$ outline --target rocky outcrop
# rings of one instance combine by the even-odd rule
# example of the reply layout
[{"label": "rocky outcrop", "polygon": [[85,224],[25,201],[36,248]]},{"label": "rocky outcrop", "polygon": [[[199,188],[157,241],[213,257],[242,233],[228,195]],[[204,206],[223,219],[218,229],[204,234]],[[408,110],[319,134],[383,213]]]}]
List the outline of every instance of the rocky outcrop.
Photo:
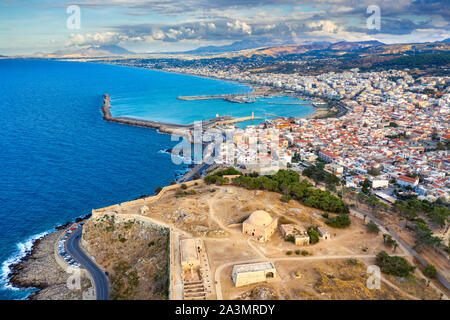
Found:
[{"label": "rocky outcrop", "polygon": [[104,213],[95,215],[83,226],[83,242],[90,254],[94,256],[96,263],[108,270],[111,283],[110,299],[142,300],[153,299],[167,299],[169,284],[169,230],[137,219],[125,219],[120,215]]}]

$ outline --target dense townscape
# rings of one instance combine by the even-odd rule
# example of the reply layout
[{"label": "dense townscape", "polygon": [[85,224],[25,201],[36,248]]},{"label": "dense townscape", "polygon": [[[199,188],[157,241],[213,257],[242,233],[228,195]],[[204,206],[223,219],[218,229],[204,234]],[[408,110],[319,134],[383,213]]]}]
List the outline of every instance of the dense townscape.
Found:
[{"label": "dense townscape", "polygon": [[[0,4],[5,31],[0,34],[0,78],[2,167],[0,246],[0,300],[148,300],[168,319],[264,316],[277,319],[304,310],[311,300],[324,303],[328,300],[432,300],[443,305],[450,297],[450,12],[443,0],[369,3],[365,1],[281,1],[139,0],[62,3],[50,0],[38,5],[31,0],[25,5],[19,0]],[[339,305],[334,302],[330,312],[337,314]],[[402,315],[414,308],[397,308]]]},{"label": "dense townscape", "polygon": [[[222,144],[220,161],[229,163],[231,155],[235,164],[252,169],[264,163],[271,167],[275,161],[282,166],[310,163],[318,158],[332,164],[329,169],[337,175],[345,178],[347,186],[358,187],[366,179],[370,179],[373,187],[387,189],[386,193],[376,193],[386,200],[392,199],[393,186],[403,187],[419,195],[419,199],[435,200],[441,197],[448,199],[449,184],[448,173],[450,163],[448,153],[450,107],[449,77],[422,77],[414,80],[406,71],[393,70],[378,72],[360,73],[358,69],[340,73],[327,73],[316,76],[302,76],[270,73],[264,74],[236,73],[236,70],[188,69],[171,69],[169,70],[240,81],[261,85],[268,85],[312,96],[333,99],[339,99],[347,106],[347,113],[340,118],[312,119],[275,119],[259,125],[233,131],[233,140]],[[275,138],[278,142],[274,152],[259,152],[257,146],[272,150]]]}]

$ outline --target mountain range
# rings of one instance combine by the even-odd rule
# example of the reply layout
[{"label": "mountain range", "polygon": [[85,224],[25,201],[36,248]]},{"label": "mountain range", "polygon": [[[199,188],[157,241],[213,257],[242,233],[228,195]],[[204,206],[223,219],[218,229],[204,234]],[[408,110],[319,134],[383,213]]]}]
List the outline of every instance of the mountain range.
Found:
[{"label": "mountain range", "polygon": [[114,56],[131,55],[135,53],[128,50],[122,47],[115,45],[105,45],[101,46],[96,46],[78,47],[65,49],[56,51],[52,53],[48,54],[38,52],[33,55],[35,57],[41,57],[48,58],[57,57],[64,58],[87,57],[93,57]]},{"label": "mountain range", "polygon": [[[276,58],[288,55],[293,55],[306,54],[310,52],[334,56],[351,53],[375,55],[411,53],[440,52],[446,52],[450,51],[450,38],[440,41],[425,43],[389,44],[385,44],[376,40],[368,41],[358,41],[354,42],[342,41],[334,43],[326,42],[314,42],[299,44],[289,44],[274,40],[264,39],[243,41],[237,41],[227,45],[219,46],[204,46],[193,50],[181,52],[168,52],[159,54],[182,55],[186,54],[190,55],[220,57],[245,57],[249,58],[255,56],[271,57]],[[116,45],[106,45],[102,46],[93,46],[69,48],[57,51],[49,54],[43,53],[35,53],[32,57],[51,58],[66,58],[99,57],[137,55],[141,56],[149,54],[138,54]]]}]

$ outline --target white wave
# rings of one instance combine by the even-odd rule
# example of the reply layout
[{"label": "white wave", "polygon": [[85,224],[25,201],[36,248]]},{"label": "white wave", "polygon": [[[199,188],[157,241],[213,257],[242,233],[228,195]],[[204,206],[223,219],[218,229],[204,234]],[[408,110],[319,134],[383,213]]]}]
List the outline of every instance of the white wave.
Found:
[{"label": "white wave", "polygon": [[3,262],[1,271],[0,280],[0,285],[5,288],[12,290],[22,290],[13,286],[9,281],[9,275],[11,271],[12,266],[20,262],[27,254],[31,252],[33,245],[35,241],[42,238],[46,235],[54,231],[54,229],[47,231],[34,235],[30,237],[24,241],[16,244],[17,252]]}]

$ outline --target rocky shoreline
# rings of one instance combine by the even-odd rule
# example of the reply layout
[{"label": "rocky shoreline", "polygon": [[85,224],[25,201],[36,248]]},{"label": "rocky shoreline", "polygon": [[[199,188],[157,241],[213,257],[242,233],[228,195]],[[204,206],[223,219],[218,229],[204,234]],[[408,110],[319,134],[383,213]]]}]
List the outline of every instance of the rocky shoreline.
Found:
[{"label": "rocky shoreline", "polygon": [[[16,288],[23,289],[38,289],[26,298],[28,300],[78,300],[82,298],[81,290],[72,290],[67,287],[67,282],[71,274],[64,271],[58,264],[54,256],[54,246],[59,237],[73,222],[68,222],[55,228],[55,230],[40,238],[34,240],[30,251],[16,263],[9,266],[11,271],[8,275],[8,282]],[[78,222],[87,219],[90,215],[75,220]],[[85,286],[89,284],[85,283],[81,284]]]}]

